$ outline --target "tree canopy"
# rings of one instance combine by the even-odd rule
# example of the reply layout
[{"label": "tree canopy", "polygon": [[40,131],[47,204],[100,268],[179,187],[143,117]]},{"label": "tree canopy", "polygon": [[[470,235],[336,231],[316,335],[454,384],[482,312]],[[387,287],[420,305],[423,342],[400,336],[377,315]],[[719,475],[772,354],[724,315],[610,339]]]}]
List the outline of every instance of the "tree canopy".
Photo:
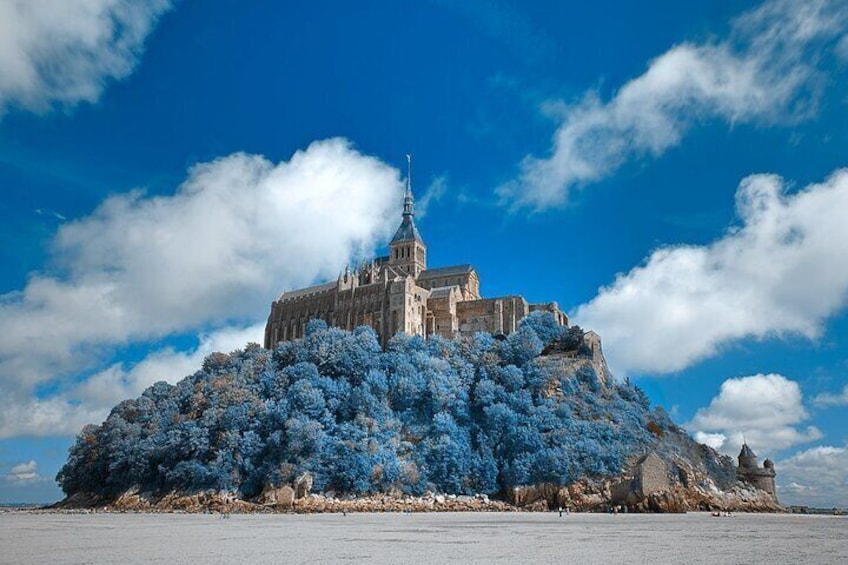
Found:
[{"label": "tree canopy", "polygon": [[215,353],[206,358],[201,369],[175,384],[155,383],[139,397],[116,405],[104,423],[83,428],[57,478],[66,494],[85,492],[114,496],[134,487],[157,492],[215,490],[237,491],[248,497],[258,494],[266,484],[280,485],[307,471],[314,475],[314,490],[358,494],[392,491],[417,494],[430,490],[454,493],[496,493],[513,486],[553,481],[564,485],[579,478],[614,475],[621,471],[627,458],[654,441],[647,424],[670,426],[664,412],[651,412],[644,394],[628,382],[603,382],[587,362],[571,372],[541,356],[543,348],[558,340],[574,341],[576,332],[557,326],[549,314],[535,313],[503,341],[483,332],[470,339],[423,338],[397,334],[383,351],[373,330],[365,326],[349,332],[313,320],[302,340],[281,343],[272,351],[253,344],[229,354]]}]

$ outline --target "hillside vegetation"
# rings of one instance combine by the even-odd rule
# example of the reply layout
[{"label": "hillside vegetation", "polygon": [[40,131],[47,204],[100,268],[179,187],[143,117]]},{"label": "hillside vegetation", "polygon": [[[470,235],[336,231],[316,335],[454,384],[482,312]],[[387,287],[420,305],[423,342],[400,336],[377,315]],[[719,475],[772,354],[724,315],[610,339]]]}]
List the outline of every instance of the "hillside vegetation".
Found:
[{"label": "hillside vegetation", "polygon": [[[119,403],[102,424],[84,427],[57,478],[65,493],[114,498],[131,489],[159,493],[173,492],[228,491],[244,498],[256,497],[265,487],[290,484],[305,471],[313,475],[313,491],[362,495],[387,492],[417,495],[426,492],[503,494],[514,486],[547,483],[566,485],[583,478],[620,476],[632,458],[656,447],[664,437],[681,435],[660,408],[652,410],[643,391],[627,382],[616,382],[581,360],[583,333],[579,328],[560,328],[548,314],[535,313],[524,320],[519,330],[501,341],[483,332],[468,340],[395,336],[384,352],[371,328],[361,327],[349,332],[311,321],[305,339],[283,343],[271,352],[253,343],[235,353],[209,355],[200,371],[172,385],[160,381],[137,398]],[[564,363],[549,362],[558,355],[574,360]]]}]

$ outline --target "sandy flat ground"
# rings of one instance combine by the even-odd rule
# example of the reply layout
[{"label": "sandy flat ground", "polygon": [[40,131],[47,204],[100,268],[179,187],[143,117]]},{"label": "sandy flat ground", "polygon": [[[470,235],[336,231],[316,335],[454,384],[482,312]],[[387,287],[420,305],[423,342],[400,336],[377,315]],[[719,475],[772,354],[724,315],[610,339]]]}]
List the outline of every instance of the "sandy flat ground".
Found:
[{"label": "sandy flat ground", "polygon": [[717,518],[706,514],[668,515],[638,515],[572,514],[561,518],[555,513],[475,513],[307,515],[233,515],[229,520],[214,515],[123,514],[43,514],[11,512],[0,514],[0,564],[132,564],[136,563],[259,564],[301,564],[359,562],[396,564],[475,563],[591,564],[596,563],[731,563],[848,563],[848,517],[771,515],[737,515]]}]

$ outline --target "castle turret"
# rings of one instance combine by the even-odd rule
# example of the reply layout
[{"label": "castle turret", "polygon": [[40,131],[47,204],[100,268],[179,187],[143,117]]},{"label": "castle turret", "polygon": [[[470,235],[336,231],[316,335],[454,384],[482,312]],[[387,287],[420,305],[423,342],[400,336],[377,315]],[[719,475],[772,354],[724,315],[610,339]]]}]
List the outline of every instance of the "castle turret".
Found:
[{"label": "castle turret", "polygon": [[738,465],[740,469],[746,468],[747,469],[756,469],[758,465],[756,455],[750,448],[747,443],[743,443],[738,459]]},{"label": "castle turret", "polygon": [[737,479],[769,493],[777,500],[775,482],[776,473],[774,469],[774,463],[769,459],[765,459],[763,467],[759,467],[756,454],[750,448],[747,443],[743,443],[738,459],[739,463],[737,470]]},{"label": "castle turret", "polygon": [[407,155],[408,165],[407,185],[403,203],[402,221],[389,245],[390,253],[388,263],[403,272],[417,278],[420,273],[426,269],[426,247],[414,221],[414,201],[411,186],[411,155]]}]

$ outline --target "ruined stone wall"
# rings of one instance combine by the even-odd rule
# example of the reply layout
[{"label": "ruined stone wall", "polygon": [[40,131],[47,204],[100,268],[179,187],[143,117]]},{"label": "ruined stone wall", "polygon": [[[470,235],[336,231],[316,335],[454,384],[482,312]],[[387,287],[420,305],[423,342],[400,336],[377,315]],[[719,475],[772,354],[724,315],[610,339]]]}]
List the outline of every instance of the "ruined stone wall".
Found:
[{"label": "ruined stone wall", "polygon": [[635,492],[644,497],[656,492],[662,492],[669,488],[668,470],[665,464],[657,454],[652,453],[647,456],[638,464],[634,479]]},{"label": "ruined stone wall", "polygon": [[612,377],[602,351],[601,338],[595,331],[586,331],[583,337],[583,344],[592,361],[592,366],[596,374],[601,381],[606,384],[612,381]]}]

